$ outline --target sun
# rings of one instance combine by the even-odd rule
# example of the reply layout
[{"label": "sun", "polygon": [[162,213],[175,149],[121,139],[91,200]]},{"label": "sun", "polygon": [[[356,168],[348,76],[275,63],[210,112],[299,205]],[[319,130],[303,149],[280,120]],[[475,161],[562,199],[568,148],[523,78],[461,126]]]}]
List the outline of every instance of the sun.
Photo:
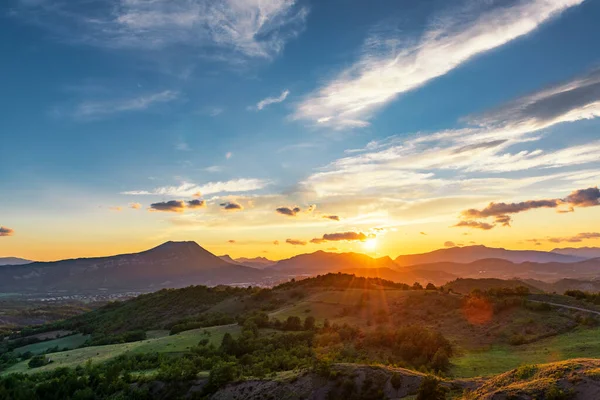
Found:
[{"label": "sun", "polygon": [[368,250],[372,251],[376,249],[377,245],[377,240],[374,238],[373,238],[366,240],[363,244],[363,245],[367,251]]}]

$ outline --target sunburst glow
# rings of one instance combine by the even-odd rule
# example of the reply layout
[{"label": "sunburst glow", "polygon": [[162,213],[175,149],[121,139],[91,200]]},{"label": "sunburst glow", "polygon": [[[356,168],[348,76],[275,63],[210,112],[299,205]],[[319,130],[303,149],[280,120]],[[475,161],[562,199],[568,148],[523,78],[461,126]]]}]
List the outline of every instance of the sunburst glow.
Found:
[{"label": "sunburst glow", "polygon": [[373,238],[371,239],[369,239],[364,242],[363,245],[366,250],[372,251],[376,249],[377,247],[377,239]]}]

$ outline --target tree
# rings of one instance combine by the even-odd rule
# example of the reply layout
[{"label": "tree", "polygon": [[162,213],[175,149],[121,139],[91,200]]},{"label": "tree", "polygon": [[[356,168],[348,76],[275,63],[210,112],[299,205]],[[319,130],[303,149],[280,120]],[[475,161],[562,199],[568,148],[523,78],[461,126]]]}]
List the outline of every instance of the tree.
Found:
[{"label": "tree", "polygon": [[431,283],[429,283],[427,284],[425,289],[428,290],[435,290],[437,289],[435,285]]},{"label": "tree", "polygon": [[437,371],[446,371],[448,368],[450,363],[449,362],[449,358],[446,352],[443,348],[441,348],[437,350],[432,359],[431,364],[432,368]]},{"label": "tree", "polygon": [[439,380],[433,376],[426,376],[422,381],[418,389],[416,400],[446,400],[446,395],[447,389],[441,385]]},{"label": "tree", "polygon": [[315,327],[315,319],[313,316],[309,316],[305,318],[304,323],[304,329],[307,330],[313,330]]},{"label": "tree", "polygon": [[412,285],[412,289],[415,290],[423,290],[423,286],[418,282],[416,282]]}]

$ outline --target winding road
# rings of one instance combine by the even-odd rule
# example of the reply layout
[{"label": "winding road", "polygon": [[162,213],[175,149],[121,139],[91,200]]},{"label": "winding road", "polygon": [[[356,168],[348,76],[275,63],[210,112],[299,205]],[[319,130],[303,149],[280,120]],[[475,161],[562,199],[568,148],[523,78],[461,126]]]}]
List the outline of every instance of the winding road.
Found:
[{"label": "winding road", "polygon": [[576,310],[586,312],[592,313],[598,315],[600,315],[600,311],[597,311],[578,307],[570,306],[562,304],[536,300],[528,300],[528,301],[547,304],[553,306],[559,307]]}]

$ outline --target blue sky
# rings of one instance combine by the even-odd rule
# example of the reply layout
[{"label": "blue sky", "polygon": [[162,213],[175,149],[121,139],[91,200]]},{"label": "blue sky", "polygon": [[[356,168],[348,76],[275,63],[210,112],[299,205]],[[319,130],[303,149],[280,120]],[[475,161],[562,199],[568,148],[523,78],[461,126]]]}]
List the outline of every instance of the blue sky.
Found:
[{"label": "blue sky", "polygon": [[[361,2],[357,1],[239,0],[94,0],[77,3],[59,0],[8,0],[0,9],[0,47],[5,56],[0,66],[0,147],[4,167],[0,169],[0,224],[6,232],[0,239],[0,254],[45,259],[138,250],[168,239],[193,239],[218,253],[280,257],[320,249],[367,251],[381,255],[424,251],[451,243],[551,248],[558,244],[593,245],[596,238],[569,242],[580,233],[594,233],[590,220],[600,216],[594,202],[570,203],[564,199],[572,192],[597,186],[599,178],[600,53],[595,38],[600,37],[600,2],[592,0]],[[561,199],[561,207],[573,207],[573,214],[534,208],[515,212],[509,228],[486,214],[475,229],[455,226],[467,209],[484,209],[489,202],[514,204],[539,199]],[[364,233],[358,240],[312,241],[339,232]],[[170,211],[152,204],[180,200],[184,206]],[[203,200],[202,207],[185,207],[191,199]],[[275,210],[285,208],[302,210],[289,216]],[[240,204],[240,209],[225,209],[225,203]]]}]

